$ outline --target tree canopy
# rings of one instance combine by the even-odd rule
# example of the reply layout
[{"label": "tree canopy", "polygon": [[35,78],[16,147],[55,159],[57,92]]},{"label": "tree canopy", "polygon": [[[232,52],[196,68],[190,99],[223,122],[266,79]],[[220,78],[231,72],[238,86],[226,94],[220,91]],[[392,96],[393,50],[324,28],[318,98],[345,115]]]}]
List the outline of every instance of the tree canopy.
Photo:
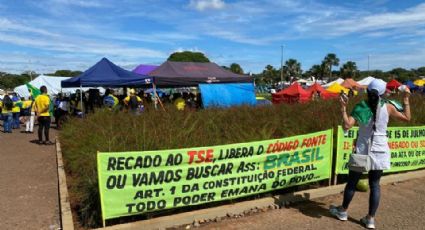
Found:
[{"label": "tree canopy", "polygon": [[239,64],[235,63],[233,63],[231,64],[229,69],[234,73],[239,74],[244,74],[244,72],[242,68]]},{"label": "tree canopy", "polygon": [[182,52],[176,52],[170,55],[168,59],[167,58],[168,61],[185,62],[201,62],[203,63],[210,62],[210,61],[203,53],[199,52],[184,51]]}]

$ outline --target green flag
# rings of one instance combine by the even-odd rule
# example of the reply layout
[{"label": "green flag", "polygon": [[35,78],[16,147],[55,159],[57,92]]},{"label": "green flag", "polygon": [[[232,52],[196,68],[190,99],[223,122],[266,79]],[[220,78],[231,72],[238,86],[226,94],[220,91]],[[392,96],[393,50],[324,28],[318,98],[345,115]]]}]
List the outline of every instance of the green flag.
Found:
[{"label": "green flag", "polygon": [[26,83],[26,85],[29,91],[31,96],[32,96],[33,100],[35,100],[35,98],[41,94],[41,91],[39,89],[28,83]]}]

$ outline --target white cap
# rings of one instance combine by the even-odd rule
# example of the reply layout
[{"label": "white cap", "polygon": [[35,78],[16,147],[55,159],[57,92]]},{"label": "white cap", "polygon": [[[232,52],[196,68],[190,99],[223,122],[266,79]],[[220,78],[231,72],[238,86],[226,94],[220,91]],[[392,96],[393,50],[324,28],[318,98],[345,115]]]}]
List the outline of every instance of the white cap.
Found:
[{"label": "white cap", "polygon": [[382,95],[386,92],[386,82],[380,79],[374,79],[368,86],[368,90],[377,90],[379,95],[381,96]]}]

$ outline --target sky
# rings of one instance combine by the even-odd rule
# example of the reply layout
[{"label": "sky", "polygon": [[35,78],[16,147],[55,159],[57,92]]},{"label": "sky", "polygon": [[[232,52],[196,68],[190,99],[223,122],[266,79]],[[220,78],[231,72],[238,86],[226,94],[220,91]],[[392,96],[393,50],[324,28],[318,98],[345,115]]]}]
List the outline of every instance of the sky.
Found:
[{"label": "sky", "polygon": [[158,65],[165,61],[171,53],[185,50],[203,52],[212,61],[220,65],[240,64],[245,72],[260,73],[268,63],[279,68],[281,57],[281,46],[283,46],[283,59],[295,58],[301,63],[301,67],[305,71],[315,64],[320,64],[327,53],[334,53],[340,58],[340,64],[350,61],[355,61],[360,70],[379,69],[386,71],[398,67],[409,69],[425,66],[425,2],[410,0],[355,0],[351,1],[325,0],[133,0],[0,0],[0,71],[18,73],[29,70],[39,73],[48,73],[60,69],[85,70],[104,57],[129,70],[140,64],[153,64]]}]

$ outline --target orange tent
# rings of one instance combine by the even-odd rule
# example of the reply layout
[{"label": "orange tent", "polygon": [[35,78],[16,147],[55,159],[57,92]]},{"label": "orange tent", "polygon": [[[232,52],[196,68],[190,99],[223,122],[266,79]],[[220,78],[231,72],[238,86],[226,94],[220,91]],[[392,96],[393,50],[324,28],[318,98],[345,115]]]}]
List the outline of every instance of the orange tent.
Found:
[{"label": "orange tent", "polygon": [[348,89],[358,90],[359,89],[365,88],[365,87],[357,83],[357,82],[350,78],[346,78],[348,79],[345,79],[343,83],[341,83],[341,87],[342,86]]},{"label": "orange tent", "polygon": [[294,82],[292,85],[285,89],[274,94],[272,94],[272,101],[274,104],[283,103],[281,102],[287,103],[306,102],[310,100],[311,93],[303,89],[301,86],[298,82]]},{"label": "orange tent", "polygon": [[340,95],[336,93],[332,93],[325,90],[320,84],[316,83],[313,84],[313,85],[309,87],[306,91],[309,92],[312,97],[314,97],[314,95],[318,95],[323,99],[337,98]]}]

